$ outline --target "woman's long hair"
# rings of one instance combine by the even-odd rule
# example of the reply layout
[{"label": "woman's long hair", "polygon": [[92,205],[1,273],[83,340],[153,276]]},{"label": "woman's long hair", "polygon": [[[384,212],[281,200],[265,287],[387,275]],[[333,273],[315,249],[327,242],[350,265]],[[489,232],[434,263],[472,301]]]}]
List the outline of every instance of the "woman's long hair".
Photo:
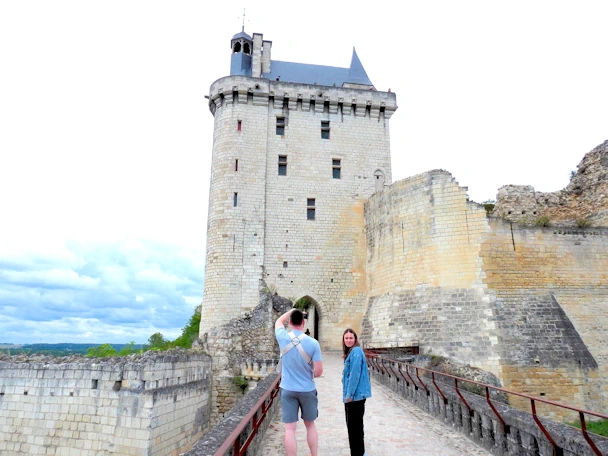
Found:
[{"label": "woman's long hair", "polygon": [[[342,338],[343,352],[343,359],[346,359],[350,352],[353,347],[359,346],[359,343],[357,334],[351,329],[349,328],[344,331]],[[344,336],[348,333],[353,333],[355,339],[355,343],[352,348],[351,346],[350,348],[345,345],[344,340]]]}]

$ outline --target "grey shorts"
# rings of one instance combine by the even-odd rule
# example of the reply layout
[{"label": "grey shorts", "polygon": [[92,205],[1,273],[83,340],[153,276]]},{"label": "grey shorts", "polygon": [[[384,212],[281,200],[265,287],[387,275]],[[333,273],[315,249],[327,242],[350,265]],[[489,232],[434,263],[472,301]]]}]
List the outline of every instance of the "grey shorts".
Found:
[{"label": "grey shorts", "polygon": [[318,404],[317,391],[315,390],[308,392],[297,392],[281,389],[281,396],[282,418],[283,423],[292,423],[298,421],[298,410],[301,410],[301,416],[304,421],[314,421],[318,416]]}]

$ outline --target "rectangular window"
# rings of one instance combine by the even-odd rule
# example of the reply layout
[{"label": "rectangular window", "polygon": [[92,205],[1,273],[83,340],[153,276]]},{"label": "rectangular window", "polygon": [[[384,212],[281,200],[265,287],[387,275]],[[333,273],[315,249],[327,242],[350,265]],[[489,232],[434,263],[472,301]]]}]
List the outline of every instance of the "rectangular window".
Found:
[{"label": "rectangular window", "polygon": [[339,159],[332,159],[332,166],[333,178],[336,179],[340,179],[341,177],[341,160]]},{"label": "rectangular window", "polygon": [[238,159],[235,159],[235,172],[238,172],[238,161],[239,163]]},{"label": "rectangular window", "polygon": [[285,132],[285,117],[277,117],[276,120],[276,135],[284,136]]},{"label": "rectangular window", "polygon": [[286,176],[287,172],[287,156],[281,155],[278,158],[278,175]]},{"label": "rectangular window", "polygon": [[322,139],[330,139],[330,121],[321,121],[321,135]]},{"label": "rectangular window", "polygon": [[315,203],[315,199],[313,198],[308,198],[307,201],[307,220],[315,220],[315,208],[316,210]]},{"label": "rectangular window", "polygon": [[241,131],[242,129],[242,122],[243,121],[239,120],[237,122],[237,131]]},{"label": "rectangular window", "polygon": [[237,207],[238,203],[238,194],[236,191],[234,194],[233,202],[233,206],[236,207]]}]

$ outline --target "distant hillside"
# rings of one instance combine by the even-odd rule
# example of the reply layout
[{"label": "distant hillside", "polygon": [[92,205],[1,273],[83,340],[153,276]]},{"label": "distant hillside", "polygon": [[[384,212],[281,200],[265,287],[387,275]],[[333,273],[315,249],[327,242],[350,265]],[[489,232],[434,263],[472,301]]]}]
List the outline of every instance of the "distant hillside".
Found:
[{"label": "distant hillside", "polygon": [[[0,352],[12,355],[23,354],[41,354],[55,356],[66,356],[78,354],[82,355],[86,355],[88,347],[97,347],[103,344],[91,344],[69,343],[47,344],[40,343],[38,344],[27,344],[21,345],[4,343],[0,345]],[[126,344],[112,344],[116,351],[120,351]],[[136,350],[142,349],[143,345],[135,345]]]}]

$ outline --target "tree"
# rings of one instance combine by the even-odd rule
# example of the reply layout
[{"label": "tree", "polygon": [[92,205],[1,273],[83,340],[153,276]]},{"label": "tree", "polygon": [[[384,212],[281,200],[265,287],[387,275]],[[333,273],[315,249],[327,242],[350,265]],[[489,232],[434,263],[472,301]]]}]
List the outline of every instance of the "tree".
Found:
[{"label": "tree", "polygon": [[191,348],[194,341],[198,338],[199,334],[200,323],[201,317],[201,306],[198,306],[195,310],[193,314],[186,325],[182,330],[182,334],[174,341],[170,344],[175,347]]},{"label": "tree", "polygon": [[127,344],[118,352],[118,356],[127,356],[138,352],[138,349],[134,347],[136,345],[135,341],[132,341]]},{"label": "tree", "polygon": [[148,345],[145,349],[152,350],[164,350],[169,348],[170,341],[166,340],[160,331],[150,336],[148,340]]},{"label": "tree", "polygon": [[114,347],[110,344],[105,344],[95,347],[91,347],[87,349],[87,356],[93,358],[101,358],[117,356],[117,352]]}]

